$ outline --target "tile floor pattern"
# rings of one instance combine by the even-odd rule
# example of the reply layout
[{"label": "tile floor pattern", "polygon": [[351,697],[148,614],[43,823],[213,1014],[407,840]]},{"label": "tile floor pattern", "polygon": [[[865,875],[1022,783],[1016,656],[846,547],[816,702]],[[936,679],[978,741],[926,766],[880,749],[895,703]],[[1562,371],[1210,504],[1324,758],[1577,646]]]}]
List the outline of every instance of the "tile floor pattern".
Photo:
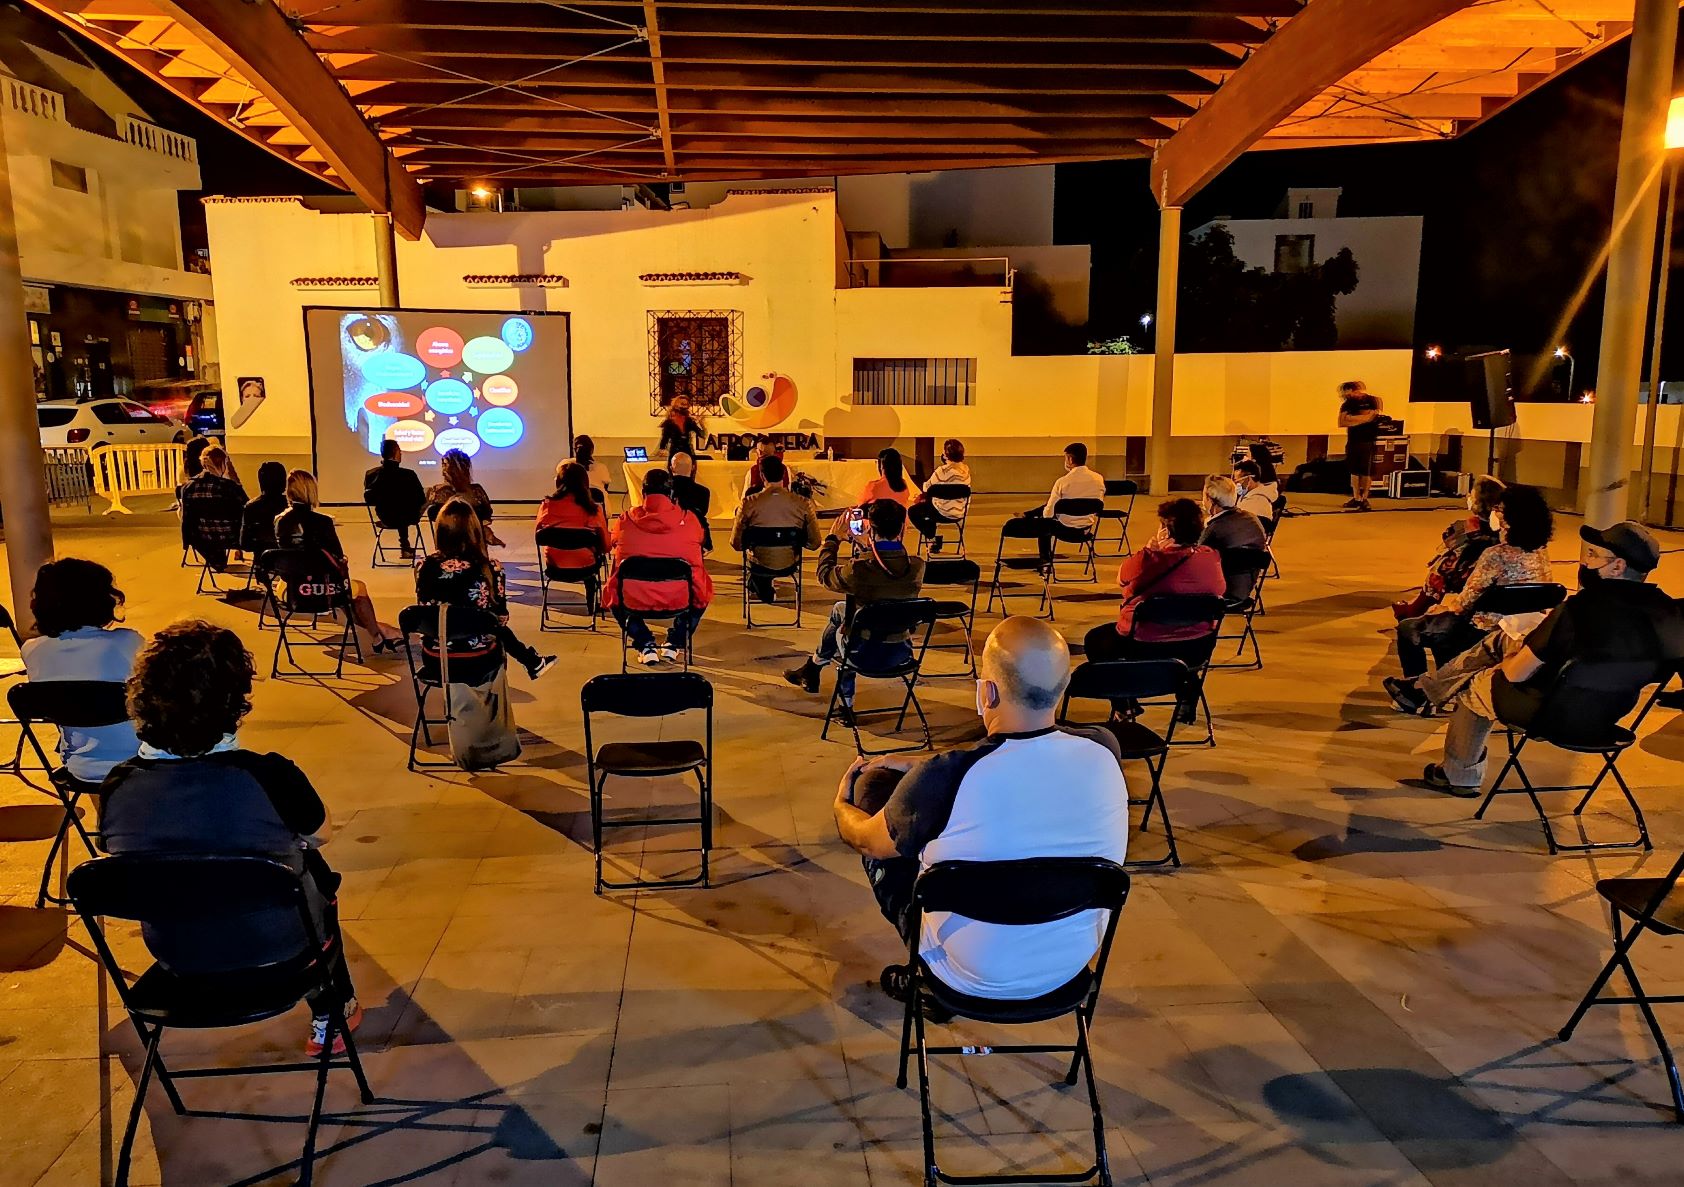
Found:
[{"label": "tile floor pattern", "polygon": [[[718,599],[699,634],[697,666],[719,690],[715,888],[593,896],[578,687],[617,662],[614,633],[545,635],[563,663],[538,685],[512,680],[528,747],[523,763],[494,774],[408,774],[403,767],[413,697],[396,663],[351,667],[343,680],[267,680],[273,634],[255,631],[253,605],[193,596],[168,516],[144,513],[118,522],[72,516],[59,525],[59,550],[112,563],[141,630],[194,613],[240,630],[264,672],[244,742],[300,761],[332,807],[347,942],[367,1019],[359,1038],[380,1104],[359,1112],[347,1077],[331,1085],[321,1184],[894,1185],[920,1180],[917,1095],[893,1087],[898,1010],[874,986],[898,944],[875,910],[856,858],[835,840],[829,801],[852,748],[817,740],[821,703],[794,693],[778,676],[809,645],[829,599],[810,598],[805,629],[742,629],[730,555],[714,558]],[[1136,878],[1094,1034],[1118,1182],[1164,1185],[1677,1184],[1684,1132],[1671,1123],[1660,1065],[1630,1011],[1600,1010],[1567,1045],[1552,1039],[1608,947],[1595,878],[1663,865],[1684,839],[1677,786],[1684,720],[1658,712],[1623,766],[1648,808],[1658,854],[1548,857],[1512,800],[1477,824],[1468,805],[1403,785],[1436,750],[1442,724],[1396,716],[1378,688],[1390,659],[1387,604],[1414,578],[1451,512],[1297,517],[1279,532],[1283,573],[1259,625],[1267,668],[1211,677],[1220,745],[1176,751],[1165,783],[1187,866]],[[74,920],[30,907],[45,846],[40,797],[8,777],[0,799],[0,1185],[106,1182],[138,1067],[138,1047]],[[271,1077],[188,1085],[188,1100],[223,1115],[178,1119],[154,1092],[138,1142],[134,1183],[286,1183],[309,1099],[305,1080]],[[976,1057],[942,1066],[935,1081],[941,1148],[952,1170],[1086,1166],[1087,1120],[1080,1093],[1050,1087],[1052,1064]],[[170,1036],[175,1061],[286,1059],[303,1041],[303,1013],[240,1032]],[[614,868],[677,872],[690,860],[682,834],[631,829],[615,837]],[[923,696],[944,743],[976,733],[968,681],[932,684]],[[1112,612],[1109,585],[1062,587],[1056,617],[1073,639]],[[537,641],[537,590],[528,548],[508,549],[519,633]],[[358,565],[388,620],[407,599],[407,572]],[[981,560],[1013,498],[980,505],[971,536]],[[679,799],[672,789],[623,784],[611,797],[624,809]],[[1641,961],[1659,990],[1682,979],[1659,944]],[[361,512],[341,512],[354,557],[367,556]],[[1573,558],[1577,520],[1563,520],[1554,555]],[[1684,562],[1668,557],[1664,583],[1684,593]],[[503,535],[522,541],[524,510],[508,508]],[[1607,836],[1622,822],[1595,815],[1588,828]]]}]

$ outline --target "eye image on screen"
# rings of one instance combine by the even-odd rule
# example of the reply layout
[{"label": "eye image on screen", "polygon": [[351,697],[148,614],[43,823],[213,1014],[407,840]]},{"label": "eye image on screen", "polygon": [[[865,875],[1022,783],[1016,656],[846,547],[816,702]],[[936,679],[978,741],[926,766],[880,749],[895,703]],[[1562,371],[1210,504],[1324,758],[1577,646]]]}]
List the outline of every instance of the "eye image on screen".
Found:
[{"label": "eye image on screen", "polygon": [[553,468],[567,453],[571,437],[568,380],[569,325],[565,314],[315,309],[304,311],[310,365],[317,473],[325,502],[360,502],[363,471],[378,462],[383,441],[394,440],[403,448],[404,464],[415,467],[427,483],[434,481],[441,456],[455,449],[474,459],[475,476],[496,499],[540,499],[553,485]]}]

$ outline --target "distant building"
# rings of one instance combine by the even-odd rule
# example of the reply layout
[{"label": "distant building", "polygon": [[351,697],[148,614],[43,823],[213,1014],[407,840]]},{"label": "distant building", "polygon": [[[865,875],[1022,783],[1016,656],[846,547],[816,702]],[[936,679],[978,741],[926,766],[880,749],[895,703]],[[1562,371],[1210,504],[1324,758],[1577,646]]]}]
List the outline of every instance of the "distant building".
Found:
[{"label": "distant building", "polygon": [[51,22],[11,9],[0,10],[0,104],[39,399],[147,392],[147,387],[200,376],[205,370],[203,323],[212,293],[209,275],[187,267],[183,257],[178,194],[201,188],[195,141],[152,123],[146,112]]},{"label": "distant building", "polygon": [[1411,346],[1413,342],[1423,223],[1421,216],[1345,217],[1338,216],[1339,188],[1299,188],[1289,189],[1274,219],[1215,218],[1190,232],[1197,237],[1220,223],[1233,235],[1235,255],[1247,265],[1281,273],[1300,271],[1325,261],[1343,248],[1349,248],[1359,268],[1359,283],[1354,291],[1335,300],[1340,349],[1367,349]]}]

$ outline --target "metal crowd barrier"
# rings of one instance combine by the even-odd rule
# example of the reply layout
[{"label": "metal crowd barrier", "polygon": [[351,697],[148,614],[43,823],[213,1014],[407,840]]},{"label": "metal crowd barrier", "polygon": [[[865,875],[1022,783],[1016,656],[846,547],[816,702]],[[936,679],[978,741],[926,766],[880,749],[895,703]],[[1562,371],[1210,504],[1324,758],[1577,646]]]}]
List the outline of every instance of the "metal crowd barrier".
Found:
[{"label": "metal crowd barrier", "polygon": [[91,512],[92,490],[92,468],[87,450],[74,447],[43,448],[43,460],[49,504],[68,504],[81,503]]},{"label": "metal crowd barrier", "polygon": [[123,503],[124,498],[138,495],[173,494],[183,480],[185,445],[171,444],[107,445],[91,455],[94,469],[94,492],[111,502],[104,514],[132,513]]}]

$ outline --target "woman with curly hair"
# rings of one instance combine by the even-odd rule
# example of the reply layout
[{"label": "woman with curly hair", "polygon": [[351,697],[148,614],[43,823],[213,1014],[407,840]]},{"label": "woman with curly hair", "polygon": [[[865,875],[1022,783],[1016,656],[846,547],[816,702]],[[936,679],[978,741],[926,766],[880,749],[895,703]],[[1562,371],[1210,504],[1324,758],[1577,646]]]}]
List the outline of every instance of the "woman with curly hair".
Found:
[{"label": "woman with curly hair", "polygon": [[[236,730],[251,708],[253,659],[234,632],[199,619],[166,626],[143,648],[128,684],[128,708],[140,741],[139,756],[117,765],[107,778],[101,823],[104,847],[113,854],[265,855],[300,872],[316,927],[333,964],[332,1000],[311,1000],[313,1016],[306,1052],[320,1055],[333,1009],[339,1007],[348,1030],[355,1030],[361,1019],[339,937],[336,894],[340,879],[318,853],[329,823],[326,807],[302,770],[280,754],[254,752],[240,747]],[[191,924],[149,925],[143,933],[149,950],[164,967],[182,974],[211,974],[293,959],[302,953],[307,940],[295,910],[254,910],[211,934]]]},{"label": "woman with curly hair", "polygon": [[441,482],[428,489],[428,518],[435,518],[446,503],[453,499],[462,499],[472,507],[483,525],[488,542],[493,546],[501,546],[502,542],[491,528],[494,508],[487,493],[482,486],[473,480],[471,457],[462,450],[454,449],[443,454],[440,465]]}]

